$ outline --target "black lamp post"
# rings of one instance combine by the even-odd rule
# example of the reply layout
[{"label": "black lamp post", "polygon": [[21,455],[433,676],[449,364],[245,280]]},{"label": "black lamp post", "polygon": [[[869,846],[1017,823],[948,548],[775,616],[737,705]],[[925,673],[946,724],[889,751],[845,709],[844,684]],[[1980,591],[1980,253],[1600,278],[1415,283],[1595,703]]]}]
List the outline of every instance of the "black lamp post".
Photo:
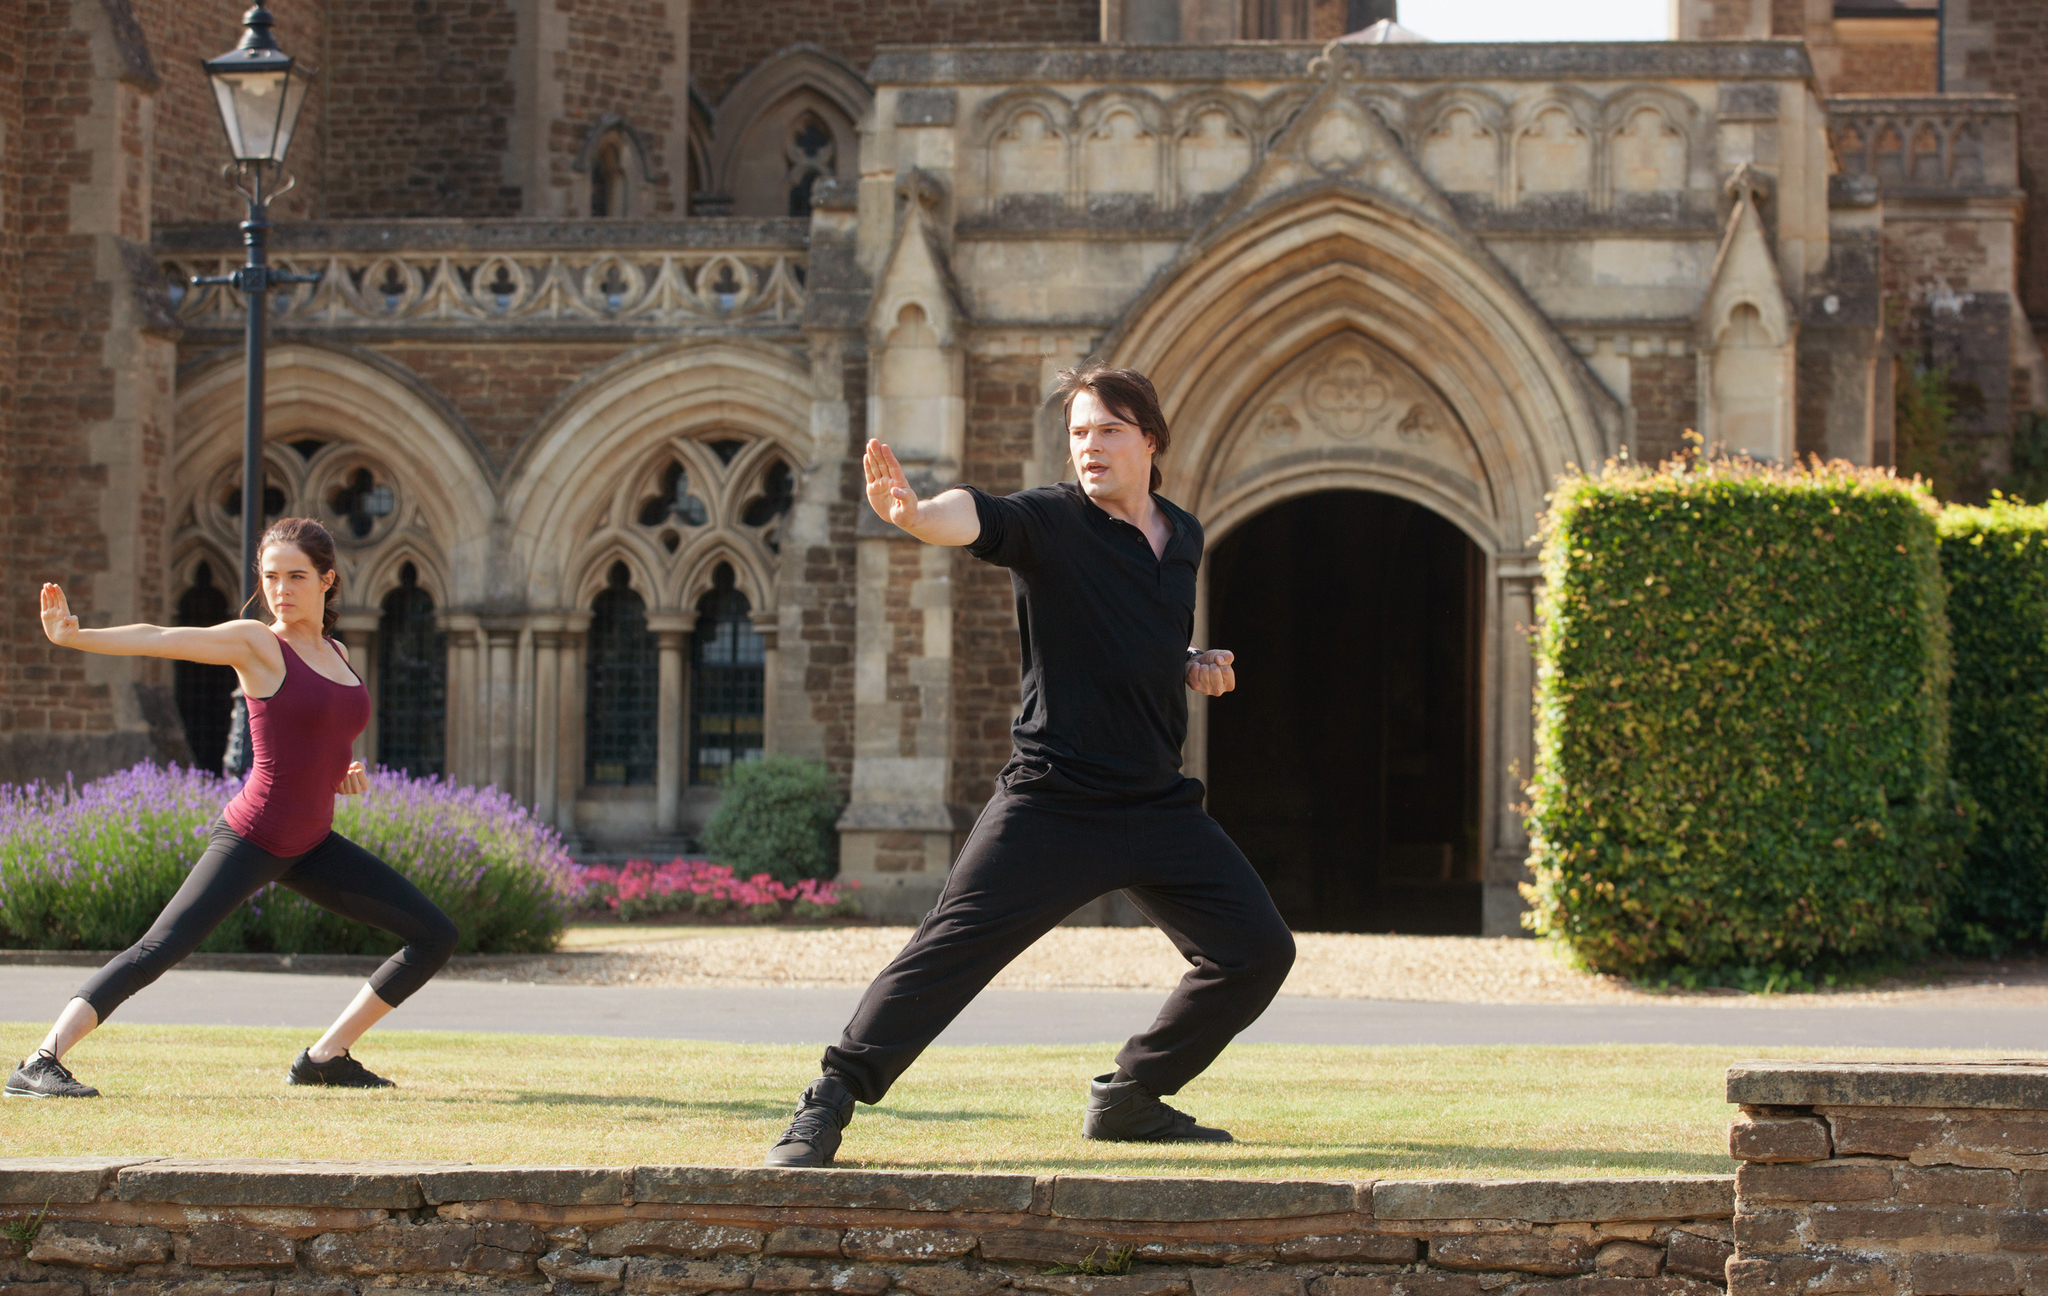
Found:
[{"label": "black lamp post", "polygon": [[[243,450],[240,589],[243,613],[259,591],[256,546],[262,527],[263,476],[261,458],[265,382],[264,353],[267,292],[276,285],[317,282],[320,276],[281,273],[266,264],[267,205],[295,183],[282,169],[311,75],[281,50],[271,33],[272,15],[259,3],[244,15],[245,34],[236,48],[203,64],[215,97],[233,160],[223,168],[224,178],[248,200],[248,218],[240,225],[247,253],[244,266],[231,275],[194,277],[194,285],[230,285],[242,292],[248,302],[245,347],[245,430]],[[238,689],[229,763],[245,770],[250,757],[245,704]]]},{"label": "black lamp post", "polygon": [[244,610],[258,590],[255,547],[261,531],[262,507],[261,447],[264,406],[264,350],[267,291],[281,284],[318,282],[319,276],[287,274],[269,268],[266,255],[267,206],[295,183],[282,169],[311,75],[280,49],[270,30],[274,19],[260,3],[244,15],[245,35],[236,48],[203,64],[216,100],[234,161],[223,168],[223,176],[249,201],[248,217],[241,225],[247,253],[244,266],[231,275],[194,278],[194,285],[229,284],[243,293],[247,301],[245,423],[242,489],[242,532],[241,593]]}]

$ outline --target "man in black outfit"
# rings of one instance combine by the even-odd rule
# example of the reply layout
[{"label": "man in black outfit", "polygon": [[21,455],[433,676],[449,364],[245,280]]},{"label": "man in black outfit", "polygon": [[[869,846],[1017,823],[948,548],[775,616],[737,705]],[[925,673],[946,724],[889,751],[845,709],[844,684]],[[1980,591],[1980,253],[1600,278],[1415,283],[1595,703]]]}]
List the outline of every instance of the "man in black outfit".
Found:
[{"label": "man in black outfit", "polygon": [[1294,940],[1248,861],[1202,808],[1203,786],[1178,772],[1187,719],[1185,687],[1217,697],[1235,687],[1231,652],[1190,647],[1203,531],[1194,516],[1154,493],[1170,435],[1150,381],[1133,371],[1092,366],[1061,374],[1076,480],[999,497],[965,486],[919,501],[888,445],[870,440],[864,462],[869,502],[880,516],[927,543],[959,546],[1012,572],[1022,649],[1022,706],[1013,726],[1014,754],[948,876],[941,898],[906,946],[872,984],[766,1162],[777,1167],[830,1165],[857,1100],[872,1104],[1001,969],[1074,910],[1107,892],[1123,889],[1192,964],[1153,1023],[1119,1051],[1116,1072],[1094,1079],[1083,1124],[1084,1137],[1117,1140],[1225,1142],[1232,1138],[1161,1102],[1201,1072],[1270,1003],[1293,964]]}]

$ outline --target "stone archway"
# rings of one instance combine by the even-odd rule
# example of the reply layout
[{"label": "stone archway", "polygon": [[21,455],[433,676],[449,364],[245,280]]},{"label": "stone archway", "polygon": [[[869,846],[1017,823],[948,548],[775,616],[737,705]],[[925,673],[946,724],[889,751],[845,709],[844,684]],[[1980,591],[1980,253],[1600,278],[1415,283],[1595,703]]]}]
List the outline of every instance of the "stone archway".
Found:
[{"label": "stone archway", "polygon": [[[1533,665],[1527,641],[1538,574],[1533,538],[1546,493],[1561,472],[1597,463],[1620,443],[1621,412],[1566,343],[1476,241],[1416,204],[1347,182],[1312,180],[1245,203],[1238,214],[1196,239],[1107,339],[1106,354],[1153,377],[1174,433],[1163,489],[1202,518],[1213,549],[1277,504],[1327,491],[1368,491],[1414,504],[1463,533],[1475,563],[1472,705],[1476,808],[1470,848],[1453,866],[1480,881],[1480,928],[1495,935],[1518,932],[1526,841],[1516,807],[1533,760]],[[1192,708],[1186,767],[1208,778],[1208,711],[1200,698]],[[1197,638],[1213,645],[1218,606],[1212,577],[1205,579]]]}]

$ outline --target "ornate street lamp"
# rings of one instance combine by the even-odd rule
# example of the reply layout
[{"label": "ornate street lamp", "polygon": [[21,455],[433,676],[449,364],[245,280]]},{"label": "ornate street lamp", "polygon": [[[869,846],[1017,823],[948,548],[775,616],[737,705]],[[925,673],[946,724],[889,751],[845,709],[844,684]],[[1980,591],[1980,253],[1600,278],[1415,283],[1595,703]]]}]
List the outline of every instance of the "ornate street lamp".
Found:
[{"label": "ornate street lamp", "polygon": [[[244,15],[245,34],[235,49],[203,63],[234,160],[223,168],[224,179],[248,200],[248,217],[241,225],[246,252],[245,264],[231,275],[194,277],[194,285],[229,285],[242,292],[248,305],[245,344],[245,432],[243,449],[240,589],[244,613],[259,590],[255,548],[262,529],[263,478],[261,452],[264,405],[264,346],[267,291],[279,285],[317,282],[320,276],[281,273],[266,264],[267,206],[296,182],[282,170],[311,74],[283,52],[271,34],[272,15],[259,3]],[[231,767],[239,750],[240,768],[246,768],[249,754],[245,703],[238,690],[230,754]]]}]

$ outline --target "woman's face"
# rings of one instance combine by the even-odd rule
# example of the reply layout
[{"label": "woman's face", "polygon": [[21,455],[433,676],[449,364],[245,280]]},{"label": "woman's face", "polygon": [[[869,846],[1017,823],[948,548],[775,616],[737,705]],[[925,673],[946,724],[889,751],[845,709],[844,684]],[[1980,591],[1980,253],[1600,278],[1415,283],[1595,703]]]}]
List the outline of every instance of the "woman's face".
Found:
[{"label": "woman's face", "polygon": [[259,567],[263,593],[268,606],[279,624],[308,623],[317,629],[322,622],[326,590],[335,580],[334,572],[320,573],[310,558],[297,546],[277,543],[265,549],[260,556]]}]

